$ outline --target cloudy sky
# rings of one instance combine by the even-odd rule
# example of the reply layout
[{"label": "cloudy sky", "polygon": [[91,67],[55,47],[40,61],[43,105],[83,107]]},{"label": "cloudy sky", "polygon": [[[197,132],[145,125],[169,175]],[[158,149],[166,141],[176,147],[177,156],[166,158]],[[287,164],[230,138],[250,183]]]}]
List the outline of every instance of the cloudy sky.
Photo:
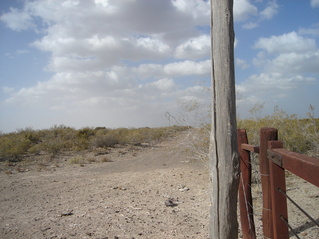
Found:
[{"label": "cloudy sky", "polygon": [[[0,131],[8,132],[27,127],[40,129],[62,124],[76,128],[101,126],[114,127],[168,126],[167,112],[177,117],[183,105],[198,103],[204,105],[210,101],[210,95],[207,89],[210,85],[210,2],[201,0],[27,0],[0,0]],[[318,118],[319,103],[319,0],[234,0],[235,31],[236,35],[235,50],[237,101],[237,113],[241,118],[249,117],[248,109],[257,104],[264,104],[263,114],[271,113],[276,105],[290,114],[297,114],[304,117],[311,103],[315,108],[315,113]]]}]

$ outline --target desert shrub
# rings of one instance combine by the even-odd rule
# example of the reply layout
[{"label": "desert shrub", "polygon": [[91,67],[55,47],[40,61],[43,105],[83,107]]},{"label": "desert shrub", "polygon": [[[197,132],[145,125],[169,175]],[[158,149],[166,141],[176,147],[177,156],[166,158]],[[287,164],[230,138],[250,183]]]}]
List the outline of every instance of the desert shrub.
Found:
[{"label": "desert shrub", "polygon": [[90,137],[95,135],[95,130],[91,128],[87,127],[82,129],[81,129],[77,131],[77,137],[82,138],[88,139]]},{"label": "desert shrub", "polygon": [[108,128],[104,127],[96,127],[95,126],[94,131],[105,130]]},{"label": "desert shrub", "polygon": [[100,158],[99,157],[98,162],[104,163],[102,162],[114,162],[108,157],[104,156]]},{"label": "desert shrub", "polygon": [[172,136],[176,135],[176,133],[180,132],[185,131],[191,128],[191,126],[183,126],[173,125],[175,126],[166,127],[162,127],[151,129],[150,135],[151,139],[156,141],[164,139],[168,137],[172,137]]},{"label": "desert shrub", "polygon": [[108,147],[113,147],[119,143],[119,142],[115,135],[110,133],[105,133],[107,134],[95,136],[91,141],[91,145],[94,147],[99,147],[103,148]]},{"label": "desert shrub", "polygon": [[76,130],[72,128],[61,125],[59,126],[54,126],[48,130],[42,130],[41,133],[42,136],[41,139],[42,140],[41,145],[42,150],[53,155],[54,156],[58,154],[62,151],[71,150],[74,148],[76,136]]},{"label": "desert shrub", "polygon": [[[319,119],[314,117],[314,107],[311,105],[307,114],[307,118],[301,118],[297,115],[293,114],[291,116],[277,106],[274,108],[274,112],[272,114],[260,117],[262,108],[263,110],[263,105],[255,105],[250,111],[251,117],[247,119],[237,119],[237,128],[242,128],[246,129],[248,136],[249,144],[255,145],[259,145],[260,133],[260,129],[264,127],[270,127],[277,128],[279,133],[279,140],[284,141],[284,147],[292,151],[305,154],[312,156],[319,156]],[[209,147],[211,124],[200,124],[192,129],[188,135],[184,142],[191,153],[191,158],[198,160],[208,160]]]},{"label": "desert shrub", "polygon": [[129,130],[125,128],[119,128],[117,129],[98,129],[95,134],[95,136],[91,138],[91,145],[94,147],[113,147],[118,144],[124,145],[128,143],[127,140],[127,135]]},{"label": "desert shrub", "polygon": [[135,128],[131,128],[133,129],[129,129],[126,133],[124,142],[127,144],[134,145],[138,145],[144,142],[148,142],[149,141],[148,137],[149,133],[149,129],[147,128],[141,128],[137,129]]},{"label": "desert shrub", "polygon": [[147,127],[137,128],[133,128],[127,129],[129,128],[107,129],[100,129],[96,130],[95,136],[91,138],[91,146],[96,147],[113,147],[117,145],[139,145],[143,143],[154,143],[160,140],[174,135],[176,132],[188,129],[190,127],[180,126],[174,126],[170,127],[165,127],[151,128]]},{"label": "desert shrub", "polygon": [[21,135],[22,136],[28,140],[32,143],[36,144],[37,143],[40,141],[40,136],[38,131],[31,129],[33,128],[27,127],[29,128],[21,129],[17,130],[17,134]]},{"label": "desert shrub", "polygon": [[90,144],[90,139],[95,136],[96,131],[94,129],[87,127],[76,131],[75,136],[73,143],[74,143],[73,148],[78,151],[80,150],[84,150],[89,148]]},{"label": "desert shrub", "polygon": [[161,128],[156,128],[152,129],[152,130],[149,135],[150,139],[150,140],[157,141],[162,140],[160,139],[166,138],[172,136],[173,136],[176,131],[173,128],[169,127],[159,127]]},{"label": "desert shrub", "polygon": [[73,157],[68,160],[68,163],[73,164],[82,164],[86,162],[87,161],[83,158],[85,157],[79,156],[75,157]]},{"label": "desert shrub", "polygon": [[38,144],[33,144],[28,150],[29,153],[31,154],[38,155],[43,151],[43,147],[41,143],[36,143]]},{"label": "desert shrub", "polygon": [[112,129],[107,128],[103,127],[98,127],[94,129],[94,135],[97,136],[105,134],[112,130]]},{"label": "desert shrub", "polygon": [[211,125],[210,124],[207,124],[203,125],[199,128],[194,128],[190,130],[184,142],[184,144],[186,144],[188,150],[191,154],[190,159],[205,161],[209,160],[208,159],[209,151],[210,136],[211,128],[210,130]]},{"label": "desert shrub", "polygon": [[261,118],[253,117],[249,118],[251,119],[238,120],[238,128],[245,128],[247,131],[249,142],[250,144],[259,145],[259,134],[260,128],[265,127],[272,127],[278,129],[278,139],[284,142],[284,147],[290,150],[295,152],[307,154],[311,151],[319,152],[319,119],[315,119],[314,114],[314,109],[311,105],[307,114],[308,118],[301,119],[301,118],[294,114],[290,115],[288,114],[277,106],[275,106],[273,114]]},{"label": "desert shrub", "polygon": [[127,137],[129,133],[129,129],[125,128],[116,128],[118,129],[114,129],[110,131],[109,132],[108,134],[113,137],[113,138],[117,140],[118,144],[125,145],[125,144],[129,144],[130,142],[129,143],[129,138]]},{"label": "desert shrub", "polygon": [[90,144],[89,140],[84,138],[76,138],[76,140],[74,140],[71,146],[71,150],[79,151],[84,150],[89,148]]},{"label": "desert shrub", "polygon": [[53,155],[54,156],[61,152],[62,150],[66,148],[66,145],[64,141],[60,138],[55,138],[51,140],[46,140],[46,141],[42,143],[42,148],[47,152]]},{"label": "desert shrub", "polygon": [[12,160],[18,160],[35,145],[40,141],[40,136],[37,131],[34,130],[30,128],[26,128],[24,129],[20,129],[16,131],[18,132],[8,134],[4,134],[0,135],[0,157],[1,159]]},{"label": "desert shrub", "polygon": [[6,135],[2,135],[0,139],[0,159],[12,161],[13,160],[17,160],[23,156],[27,151],[31,145],[32,143],[29,139],[20,134],[8,134]]}]

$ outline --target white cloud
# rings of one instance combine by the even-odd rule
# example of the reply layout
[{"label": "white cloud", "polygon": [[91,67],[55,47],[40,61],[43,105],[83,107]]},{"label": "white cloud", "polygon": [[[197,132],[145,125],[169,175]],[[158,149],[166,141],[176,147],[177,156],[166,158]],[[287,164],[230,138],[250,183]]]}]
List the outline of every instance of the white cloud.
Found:
[{"label": "white cloud", "polygon": [[131,37],[127,38],[115,38],[111,36],[100,38],[96,35],[94,35],[89,38],[81,40],[74,37],[60,38],[56,35],[51,35],[43,38],[39,41],[34,42],[33,46],[44,51],[48,51],[52,53],[51,61],[48,67],[51,71],[78,70],[95,70],[104,67],[109,67],[112,65],[117,64],[123,59],[136,61],[146,59],[155,59],[168,58],[170,51],[170,47],[166,44],[157,39],[146,37],[135,38]]},{"label": "white cloud", "polygon": [[243,85],[248,89],[253,92],[255,92],[255,95],[269,95],[269,92],[271,92],[272,97],[276,97],[276,93],[273,92],[283,91],[286,91],[297,88],[297,87],[314,82],[315,80],[314,78],[308,77],[304,77],[300,75],[295,75],[287,77],[285,75],[278,73],[272,73],[268,74],[266,73],[262,73],[258,75],[252,75]]},{"label": "white cloud", "polygon": [[[104,48],[112,49],[113,48],[119,48],[120,46],[119,44],[114,37],[110,36],[100,37],[97,35],[93,35],[93,36],[85,40],[88,44],[88,47],[92,49],[93,52],[100,51]],[[84,43],[85,45],[85,42]]]},{"label": "white cloud", "polygon": [[175,56],[178,58],[182,59],[186,58],[191,59],[201,58],[205,57],[206,58],[210,56],[211,46],[211,39],[210,35],[201,35],[201,36],[187,40],[187,41],[177,47],[176,50]]},{"label": "white cloud", "polygon": [[298,34],[304,35],[319,36],[319,24],[316,25],[318,26],[311,28],[301,28],[298,30]]},{"label": "white cloud", "polygon": [[168,79],[164,78],[165,79],[161,79],[150,84],[153,86],[162,91],[170,91],[174,89],[175,85],[174,81],[172,79]]},{"label": "white cloud", "polygon": [[144,80],[156,79],[161,78],[170,78],[175,77],[177,78],[185,76],[198,76],[209,77],[210,73],[210,60],[198,61],[199,62],[186,60],[187,61],[183,61],[165,64],[142,64],[136,67],[115,66],[111,68],[112,72],[115,72],[121,79],[126,78]]},{"label": "white cloud", "polygon": [[243,26],[244,29],[253,29],[257,27],[258,27],[258,23],[256,22],[247,22],[249,23],[245,23]]},{"label": "white cloud", "polygon": [[270,2],[269,2],[267,7],[262,11],[260,13],[261,18],[268,19],[274,18],[272,17],[278,13],[278,11],[279,5],[274,0]]},{"label": "white cloud", "polygon": [[164,77],[164,75],[163,70],[164,66],[160,64],[154,64],[151,63],[147,64],[142,64],[137,67],[130,68],[126,67],[127,68],[121,67],[116,67],[122,71],[123,71],[123,74],[129,75],[137,75],[142,79],[153,79],[159,77]]},{"label": "white cloud", "polygon": [[[48,1],[28,2],[26,9],[35,16],[40,18],[47,23],[46,35],[33,43],[33,46],[41,50],[51,53],[51,59],[48,65],[47,69],[54,72],[65,71],[92,70],[97,70],[102,67],[108,68],[116,64],[120,64],[123,59],[135,62],[141,60],[156,60],[168,58],[176,47],[176,43],[184,40],[185,44],[176,49],[180,59],[186,58],[193,59],[209,56],[207,36],[197,37],[198,32],[188,30],[204,23],[209,23],[209,2],[201,0],[178,2],[184,6],[171,5],[169,1],[158,3],[158,1],[149,1],[143,4],[141,2],[95,1],[96,6],[90,2],[71,1],[67,4],[58,4]],[[182,28],[189,23],[189,29],[181,33]],[[190,44],[191,39],[195,40],[195,44]]]},{"label": "white cloud", "polygon": [[95,4],[98,4],[96,5],[100,4],[105,8],[107,8],[110,4],[109,5],[109,0],[94,0]]},{"label": "white cloud", "polygon": [[[306,89],[316,88],[318,84],[317,76],[319,72],[317,64],[319,61],[319,50],[314,39],[303,37],[294,32],[266,38],[261,38],[255,43],[254,47],[261,50],[253,60],[254,65],[260,68],[260,73],[252,75],[241,83],[237,85],[237,91],[240,97],[238,103],[239,107],[251,107],[256,104],[260,104],[266,101],[268,109],[272,106],[279,105],[288,109],[295,105],[299,105],[305,109],[313,102],[317,102],[316,96],[310,94],[306,96],[300,93]],[[268,111],[267,113],[272,113]]]},{"label": "white cloud", "polygon": [[280,53],[295,52],[299,52],[301,53],[316,50],[316,43],[314,39],[305,38],[300,36],[295,32],[292,32],[278,36],[272,36],[269,38],[261,38],[255,43],[254,47],[256,48],[260,48],[267,51],[268,53],[273,54]]},{"label": "white cloud", "polygon": [[166,44],[162,42],[158,39],[155,39],[148,37],[144,38],[139,38],[136,40],[136,44],[138,48],[143,48],[148,51],[150,51],[154,53],[164,54],[168,54],[170,49],[170,47]]},{"label": "white cloud", "polygon": [[319,0],[311,0],[311,7],[316,8],[314,7],[319,7]]},{"label": "white cloud", "polygon": [[208,60],[200,62],[187,61],[172,63],[168,64],[164,66],[164,72],[169,75],[173,76],[200,75],[209,75],[211,70],[210,64],[211,60]]},{"label": "white cloud", "polygon": [[258,11],[257,7],[252,4],[251,4],[249,0],[235,0],[234,3],[233,11],[234,13],[234,20],[237,21],[244,21],[248,19],[249,17],[253,16],[257,16],[258,12]]},{"label": "white cloud", "polygon": [[[260,23],[266,20],[270,20],[278,13],[279,9],[279,5],[277,4],[277,0],[272,0],[267,2],[267,6],[263,9],[259,9],[258,6],[259,7],[257,3],[252,4],[250,0],[235,0],[234,3],[234,20],[237,22],[243,22],[242,27],[244,29],[253,29],[259,27]],[[257,2],[263,2],[261,1],[254,1]]]},{"label": "white cloud", "polygon": [[[176,101],[192,102],[209,102],[209,93],[197,83],[202,80],[209,81],[211,71],[209,26],[210,22],[210,2],[201,0],[157,1],[159,0],[135,1],[101,0],[87,1],[69,0],[65,1],[43,0],[39,1],[25,1],[22,10],[12,9],[1,15],[1,20],[9,28],[15,31],[38,31],[37,39],[31,44],[33,48],[46,52],[49,57],[45,67],[54,75],[49,79],[40,81],[35,85],[16,89],[6,86],[1,89],[8,97],[5,104],[8,108],[17,107],[22,110],[15,119],[21,118],[21,123],[34,122],[38,125],[46,123],[45,127],[61,123],[77,127],[92,125],[109,125],[113,127],[124,126],[153,126],[160,125],[161,115],[168,111],[173,114],[177,112]],[[256,73],[237,86],[237,91],[245,96],[246,102],[262,102],[271,91],[276,97],[291,94],[295,90],[316,81],[313,75],[318,73],[316,63],[319,59],[316,41],[308,36],[316,36],[316,25],[312,28],[302,28],[298,31],[276,36],[260,38],[253,46],[259,51],[252,62],[259,67]],[[278,6],[275,1],[269,1],[268,5],[257,1],[243,0],[234,0],[235,19],[247,29],[257,28],[262,21],[272,19],[278,11]],[[236,65],[247,72],[253,72],[249,59],[241,55],[236,61]],[[21,112],[31,112],[39,115],[36,123],[31,116],[28,122]],[[240,45],[244,45],[244,39],[240,38]],[[130,125],[126,125],[129,114]],[[235,38],[235,48],[239,41]],[[36,109],[41,109],[44,113],[39,113]],[[262,4],[265,9],[258,9]],[[16,56],[10,52],[9,56]]]},{"label": "white cloud", "polygon": [[180,0],[176,1],[172,1],[172,4],[175,6],[178,11],[185,13],[192,16],[195,19],[203,19],[203,17],[210,16],[210,3],[209,1],[193,0]]},{"label": "white cloud", "polygon": [[[6,104],[11,107],[15,105],[22,106],[30,112],[34,112],[34,107],[40,109],[45,108],[46,115],[56,115],[45,122],[52,124],[45,127],[60,123],[77,127],[87,126],[87,121],[91,125],[112,125],[112,127],[131,126],[158,126],[164,123],[161,116],[168,111],[173,114],[177,114],[177,107],[176,102],[182,97],[195,97],[200,102],[206,102],[207,94],[203,94],[203,87],[184,87],[180,84],[176,84],[174,78],[191,75],[208,76],[210,72],[209,61],[194,62],[190,61],[184,61],[176,63],[169,63],[164,65],[158,64],[142,64],[136,67],[122,66],[113,66],[108,70],[63,71],[55,74],[49,81],[39,82],[35,86],[14,91],[13,89],[5,91],[10,95],[6,100]],[[127,125],[127,115],[130,115],[129,125]],[[95,116],[88,119],[88,114]],[[37,128],[43,123],[39,122]],[[86,65],[82,67],[88,69]],[[60,119],[57,115],[61,115]]]},{"label": "white cloud", "polygon": [[286,110],[290,109],[295,110],[294,106],[300,105],[305,113],[309,104],[314,104],[313,100],[315,100],[316,96],[312,95],[303,96],[299,93],[316,85],[316,79],[311,77],[307,77],[300,75],[289,75],[289,76],[279,73],[262,73],[260,74],[251,76],[245,81],[237,85],[236,86],[236,91],[239,97],[238,98],[237,103],[239,111],[245,115],[249,115],[248,111],[254,106],[258,104],[265,104],[266,108],[263,114],[271,114],[274,106],[278,105]]},{"label": "white cloud", "polygon": [[271,65],[269,68],[274,71],[276,72],[293,73],[299,74],[308,73],[319,73],[318,63],[319,61],[319,50],[315,50],[317,51],[301,53],[296,53],[294,52],[281,54],[271,61]]},{"label": "white cloud", "polygon": [[268,38],[260,38],[256,43],[254,47],[259,48],[266,51],[259,52],[257,56],[253,61],[256,66],[261,67],[268,71],[276,72],[285,74],[289,75],[293,73],[297,74],[312,73],[318,73],[317,61],[319,63],[319,51],[316,45],[316,41],[314,39],[308,38],[303,37],[294,32],[289,33],[278,36],[272,36]]},{"label": "white cloud", "polygon": [[249,65],[245,60],[237,58],[236,60],[235,58],[235,61],[236,65],[240,67],[242,69],[246,69],[250,66]]},{"label": "white cloud", "polygon": [[9,94],[14,92],[14,88],[10,87],[2,87],[2,92],[6,94]]},{"label": "white cloud", "polygon": [[31,28],[31,29],[35,29],[35,25],[32,21],[32,18],[28,12],[22,11],[19,10],[14,8],[10,8],[10,12],[9,13],[5,13],[0,16],[0,20],[6,24],[10,29],[17,31],[27,30]]}]

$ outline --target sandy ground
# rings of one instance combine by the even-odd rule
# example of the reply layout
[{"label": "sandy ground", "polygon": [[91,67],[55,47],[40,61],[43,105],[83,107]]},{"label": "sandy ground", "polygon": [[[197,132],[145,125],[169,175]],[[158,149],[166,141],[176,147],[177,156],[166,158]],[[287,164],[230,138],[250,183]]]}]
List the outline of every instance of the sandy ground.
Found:
[{"label": "sandy ground", "polygon": [[[117,238],[203,238],[208,239],[209,205],[209,177],[206,163],[191,161],[182,141],[184,136],[180,136],[150,147],[136,150],[118,149],[108,155],[113,162],[85,164],[70,164],[63,160],[58,162],[30,168],[26,167],[8,171],[8,166],[1,166],[0,177],[0,239],[37,238],[92,238],[96,239]],[[309,210],[319,223],[319,192],[302,182],[288,182],[289,191],[303,199],[301,203]],[[299,237],[304,238],[319,238],[319,230],[297,215],[294,226],[299,228]],[[258,197],[258,189],[256,189],[256,227],[260,234],[262,229],[258,212],[261,206],[257,201]],[[311,196],[304,196],[307,191]]]}]

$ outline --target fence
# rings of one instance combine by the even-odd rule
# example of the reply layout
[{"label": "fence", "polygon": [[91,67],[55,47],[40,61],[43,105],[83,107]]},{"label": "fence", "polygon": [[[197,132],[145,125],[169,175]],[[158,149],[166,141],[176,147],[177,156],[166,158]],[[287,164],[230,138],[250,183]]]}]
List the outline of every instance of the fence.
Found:
[{"label": "fence", "polygon": [[239,207],[243,238],[246,239],[255,239],[256,237],[252,203],[251,182],[252,172],[251,163],[250,152],[254,152],[259,154],[259,167],[261,179],[263,211],[262,212],[263,234],[264,238],[284,239],[289,238],[289,229],[298,239],[299,237],[290,226],[288,222],[287,203],[287,199],[297,206],[313,223],[319,227],[318,222],[311,217],[290,198],[286,193],[286,186],[285,169],[301,178],[319,187],[319,159],[296,153],[287,150],[283,148],[283,143],[278,140],[278,130],[269,127],[260,129],[260,146],[249,145],[246,130],[242,129],[238,129],[237,136],[240,157],[241,177],[239,188]]}]

